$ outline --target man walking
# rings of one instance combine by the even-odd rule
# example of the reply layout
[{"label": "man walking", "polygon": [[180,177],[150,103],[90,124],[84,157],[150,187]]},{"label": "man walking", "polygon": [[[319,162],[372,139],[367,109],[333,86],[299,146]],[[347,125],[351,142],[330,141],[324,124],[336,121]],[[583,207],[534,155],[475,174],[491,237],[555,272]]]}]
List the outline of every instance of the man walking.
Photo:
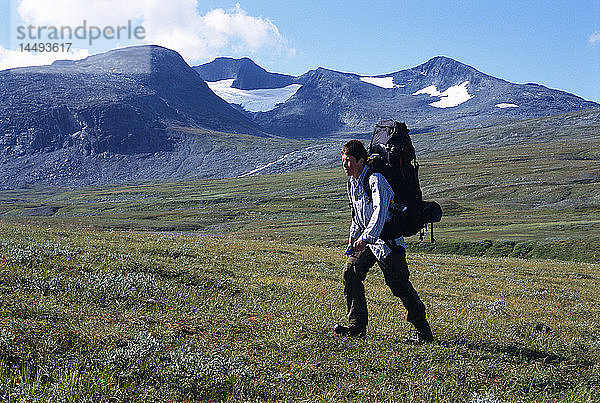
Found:
[{"label": "man walking", "polygon": [[[383,273],[386,283],[394,295],[400,298],[407,311],[407,320],[416,327],[416,335],[408,340],[415,342],[430,342],[434,340],[426,315],[425,307],[409,279],[409,271],[406,263],[404,237],[389,241],[385,241],[379,237],[384,225],[390,218],[389,207],[394,198],[394,191],[381,173],[372,173],[366,164],[367,154],[365,147],[359,140],[351,140],[343,146],[341,153],[343,168],[348,178],[348,193],[352,206],[352,221],[348,246],[346,263],[342,273],[345,299],[349,324],[345,326],[337,324],[334,328],[336,334],[353,337],[365,337],[368,320],[367,307],[363,282],[369,269],[377,262]],[[364,185],[366,176],[371,190],[371,198],[365,193]]]}]

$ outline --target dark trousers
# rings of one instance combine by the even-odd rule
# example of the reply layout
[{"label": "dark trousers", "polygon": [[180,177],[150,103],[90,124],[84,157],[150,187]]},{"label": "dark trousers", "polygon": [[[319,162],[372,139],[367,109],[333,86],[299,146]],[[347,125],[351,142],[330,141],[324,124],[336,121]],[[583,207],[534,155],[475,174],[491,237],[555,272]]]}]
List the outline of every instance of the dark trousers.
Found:
[{"label": "dark trousers", "polygon": [[402,247],[397,247],[382,261],[378,261],[369,248],[348,257],[342,275],[344,290],[344,296],[347,308],[349,324],[360,327],[366,327],[368,320],[367,306],[363,282],[369,269],[377,262],[383,273],[386,284],[395,296],[399,297],[407,311],[407,320],[417,326],[426,320],[425,307],[409,279],[409,271],[406,260],[405,251]]}]

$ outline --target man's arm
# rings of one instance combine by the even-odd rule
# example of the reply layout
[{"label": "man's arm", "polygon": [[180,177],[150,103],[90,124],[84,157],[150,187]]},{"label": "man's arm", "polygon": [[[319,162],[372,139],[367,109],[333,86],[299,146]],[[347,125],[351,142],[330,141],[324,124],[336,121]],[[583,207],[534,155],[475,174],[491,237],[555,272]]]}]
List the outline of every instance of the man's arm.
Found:
[{"label": "man's arm", "polygon": [[349,236],[350,240],[352,240],[356,239],[360,236],[361,232],[361,230],[358,225],[353,218],[350,227]]},{"label": "man's arm", "polygon": [[347,251],[351,249],[352,248],[357,251],[362,251],[366,245],[366,243],[363,245],[356,245],[355,243],[355,239],[357,239],[360,235],[360,230],[357,224],[356,224],[353,219],[352,224],[350,230],[350,234],[348,243],[348,247]]}]

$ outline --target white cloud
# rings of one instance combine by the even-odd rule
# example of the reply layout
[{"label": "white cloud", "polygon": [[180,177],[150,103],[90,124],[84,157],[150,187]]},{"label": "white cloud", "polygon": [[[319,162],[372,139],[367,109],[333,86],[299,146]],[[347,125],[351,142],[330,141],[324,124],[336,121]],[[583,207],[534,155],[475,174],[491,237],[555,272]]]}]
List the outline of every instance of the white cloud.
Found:
[{"label": "white cloud", "polygon": [[[178,51],[190,64],[206,61],[221,55],[242,56],[264,51],[280,56],[294,55],[295,51],[281,34],[275,24],[267,18],[251,16],[238,4],[232,9],[215,8],[203,15],[199,14],[197,8],[198,0],[171,0],[167,2],[163,0],[67,0],[19,0],[17,10],[25,26],[69,26],[74,28],[82,25],[84,20],[88,26],[105,27],[109,26],[116,27],[126,25],[130,20],[136,26],[143,26],[145,36],[144,40],[98,40],[93,47],[86,47],[85,42],[74,43],[73,55],[97,53],[112,48],[135,44],[150,43],[160,45]],[[10,64],[19,60],[37,64],[46,64],[54,59],[71,58],[63,53],[33,55],[18,55],[13,51],[2,48],[0,54],[0,68],[15,66]]]},{"label": "white cloud", "polygon": [[594,45],[595,43],[600,42],[600,32],[596,31],[588,37],[588,42],[590,45]]},{"label": "white cloud", "polygon": [[253,54],[258,51],[265,49],[276,53],[294,55],[294,49],[290,48],[275,24],[268,19],[250,16],[237,4],[235,8],[227,10],[221,9],[214,9],[203,15],[197,15],[196,10],[196,2],[189,0],[176,0],[182,8],[177,12],[169,11],[166,18],[163,9],[172,7],[174,3],[163,3],[144,12],[144,23],[149,41],[178,51],[188,60],[196,61],[210,59],[224,53],[233,53],[239,55]]},{"label": "white cloud", "polygon": [[[14,51],[6,49],[0,45],[0,70],[19,67],[34,66],[50,64],[57,59],[70,60],[76,60],[83,59],[89,56],[89,52],[85,49],[79,49],[66,53],[42,53],[36,54],[28,52]],[[56,56],[60,54],[60,58]]]},{"label": "white cloud", "polygon": [[129,19],[135,19],[141,17],[139,5],[142,3],[152,3],[152,1],[146,2],[139,1],[97,0],[53,0],[52,2],[45,0],[20,0],[17,10],[22,19],[28,24],[39,25],[53,25],[57,26],[66,25],[76,26],[81,24],[83,20],[87,21],[89,25],[96,25],[100,26],[121,24]]}]

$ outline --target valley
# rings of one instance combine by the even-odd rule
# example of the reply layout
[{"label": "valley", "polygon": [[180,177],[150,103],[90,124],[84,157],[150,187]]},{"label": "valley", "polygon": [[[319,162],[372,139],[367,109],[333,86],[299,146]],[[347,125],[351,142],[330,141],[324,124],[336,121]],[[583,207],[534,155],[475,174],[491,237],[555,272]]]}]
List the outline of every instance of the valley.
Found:
[{"label": "valley", "polygon": [[[249,136],[245,137],[188,130],[197,141],[177,164],[174,159],[155,169],[165,174],[165,179],[128,184],[70,188],[66,184],[61,187],[36,186],[0,192],[0,217],[5,222],[114,230],[187,232],[238,236],[247,239],[266,239],[305,244],[342,247],[346,239],[347,205],[344,176],[339,165],[339,152],[343,138],[315,141],[265,139]],[[439,201],[445,213],[442,222],[435,226],[436,245],[416,242],[417,236],[408,240],[415,251],[482,255],[489,249],[491,254],[554,258],[595,262],[600,254],[598,213],[600,209],[598,164],[600,144],[600,123],[598,113],[592,110],[492,127],[462,131],[412,135],[420,164],[420,180],[425,199]],[[195,169],[193,178],[183,181],[169,180],[168,172],[189,171]],[[206,155],[206,161],[194,159],[196,155]]]}]

